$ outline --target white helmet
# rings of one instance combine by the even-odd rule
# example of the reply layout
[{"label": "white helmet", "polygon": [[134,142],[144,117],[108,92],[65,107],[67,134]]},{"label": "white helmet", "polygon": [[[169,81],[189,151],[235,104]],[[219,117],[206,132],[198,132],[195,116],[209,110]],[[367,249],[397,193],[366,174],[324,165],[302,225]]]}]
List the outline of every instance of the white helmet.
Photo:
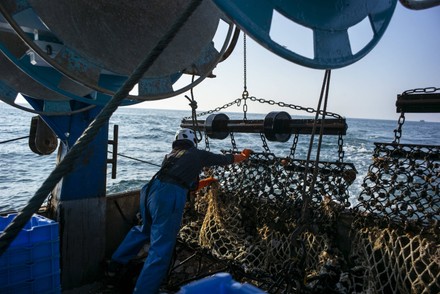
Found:
[{"label": "white helmet", "polygon": [[196,135],[194,131],[190,129],[185,128],[177,131],[175,136],[175,140],[188,140],[190,141],[195,145],[193,146],[197,146],[197,142]]}]

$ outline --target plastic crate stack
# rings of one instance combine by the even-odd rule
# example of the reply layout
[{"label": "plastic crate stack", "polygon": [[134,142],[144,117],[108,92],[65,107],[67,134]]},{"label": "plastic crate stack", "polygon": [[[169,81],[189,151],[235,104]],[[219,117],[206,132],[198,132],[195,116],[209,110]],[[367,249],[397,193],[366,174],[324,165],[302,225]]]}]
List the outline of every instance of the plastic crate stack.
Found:
[{"label": "plastic crate stack", "polygon": [[[60,260],[59,237],[58,223],[39,215],[34,215],[11,244],[5,253],[0,258],[0,293],[9,293],[13,294],[30,293],[45,293],[49,294],[61,292],[60,279]],[[1,234],[14,218],[16,214],[10,214],[6,216],[0,216],[0,232]]]}]

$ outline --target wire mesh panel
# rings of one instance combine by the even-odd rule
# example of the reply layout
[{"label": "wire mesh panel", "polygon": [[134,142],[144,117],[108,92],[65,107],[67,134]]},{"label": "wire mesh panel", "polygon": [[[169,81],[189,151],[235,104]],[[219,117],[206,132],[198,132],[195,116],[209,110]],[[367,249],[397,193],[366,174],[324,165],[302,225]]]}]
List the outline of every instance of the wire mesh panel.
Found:
[{"label": "wire mesh panel", "polygon": [[437,227],[440,220],[440,151],[439,146],[415,145],[407,145],[388,143],[375,143],[376,147],[373,156],[373,163],[369,168],[368,173],[363,182],[363,189],[360,195],[358,208],[378,215],[388,220],[390,219],[399,223],[415,223],[424,227]]},{"label": "wire mesh panel", "polygon": [[[337,251],[334,241],[334,223],[339,212],[349,205],[347,189],[355,177],[355,169],[351,164],[335,162],[307,162],[303,160],[281,159],[270,153],[254,153],[249,160],[244,163],[211,169],[207,173],[217,178],[218,182],[209,189],[200,191],[195,199],[187,207],[180,236],[182,240],[198,247],[219,259],[227,261],[255,279],[259,285],[264,282],[271,284],[294,285],[306,277],[305,272],[318,276],[320,269],[333,255],[329,253]],[[310,215],[311,226],[298,236],[293,235],[298,224],[303,204],[303,193],[311,194]],[[311,189],[313,173],[315,173],[320,182]],[[292,242],[298,238],[300,242],[294,246]],[[276,283],[281,274],[282,279]],[[307,168],[310,173],[304,173]]]}]

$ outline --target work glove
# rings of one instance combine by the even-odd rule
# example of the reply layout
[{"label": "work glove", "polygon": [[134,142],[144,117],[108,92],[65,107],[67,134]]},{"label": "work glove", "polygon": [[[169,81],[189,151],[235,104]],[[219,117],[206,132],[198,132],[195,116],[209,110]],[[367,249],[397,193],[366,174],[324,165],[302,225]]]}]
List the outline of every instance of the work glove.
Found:
[{"label": "work glove", "polygon": [[253,151],[250,149],[243,149],[243,151],[239,154],[234,154],[234,163],[238,163],[243,161],[249,158],[250,155]]},{"label": "work glove", "polygon": [[198,182],[198,185],[196,191],[197,191],[209,185],[214,182],[215,182],[219,181],[215,178],[213,177],[210,177],[203,179]]}]

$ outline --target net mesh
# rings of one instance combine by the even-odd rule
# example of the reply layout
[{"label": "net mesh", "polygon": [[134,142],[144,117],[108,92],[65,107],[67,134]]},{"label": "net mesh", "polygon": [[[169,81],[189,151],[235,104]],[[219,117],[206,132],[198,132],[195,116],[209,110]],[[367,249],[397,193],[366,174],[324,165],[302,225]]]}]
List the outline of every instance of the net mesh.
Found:
[{"label": "net mesh", "polygon": [[440,293],[439,275],[440,253],[438,222],[440,218],[439,172],[439,148],[434,146],[407,145],[376,143],[373,159],[356,204],[350,204],[347,187],[355,180],[356,171],[351,164],[339,162],[317,162],[286,158],[279,158],[269,153],[255,153],[244,163],[211,169],[206,173],[217,178],[218,182],[202,190],[188,203],[179,237],[185,243],[227,264],[235,273],[234,278],[240,281],[250,281],[268,292],[343,293]]}]

